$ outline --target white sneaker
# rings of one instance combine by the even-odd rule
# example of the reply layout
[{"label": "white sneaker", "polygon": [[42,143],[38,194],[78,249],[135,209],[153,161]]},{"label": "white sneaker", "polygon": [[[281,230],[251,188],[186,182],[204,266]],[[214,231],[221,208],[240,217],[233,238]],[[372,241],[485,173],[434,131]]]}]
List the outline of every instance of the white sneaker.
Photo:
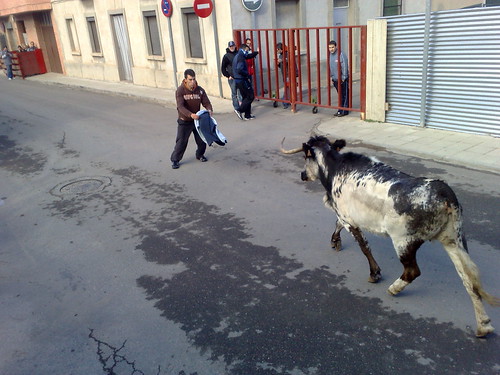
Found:
[{"label": "white sneaker", "polygon": [[243,120],[243,116],[242,115],[239,111],[235,109],[234,111],[240,120]]},{"label": "white sneaker", "polygon": [[12,78],[8,78],[8,80],[12,80]]}]

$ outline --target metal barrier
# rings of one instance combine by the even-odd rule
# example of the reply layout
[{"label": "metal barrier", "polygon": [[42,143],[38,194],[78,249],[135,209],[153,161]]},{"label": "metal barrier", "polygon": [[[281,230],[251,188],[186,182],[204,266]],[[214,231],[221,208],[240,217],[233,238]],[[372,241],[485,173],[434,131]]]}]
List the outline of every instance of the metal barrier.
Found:
[{"label": "metal barrier", "polygon": [[[279,103],[289,103],[292,107],[292,111],[296,111],[298,105],[312,106],[315,114],[318,107],[360,112],[364,115],[366,95],[366,26],[345,26],[339,27],[276,29],[242,29],[234,30],[234,39],[238,47],[249,37],[252,42],[253,50],[260,51],[256,58],[255,75],[253,79],[253,84],[256,98],[274,101],[275,107]],[[349,69],[348,94],[348,107],[341,107],[341,85],[338,85],[339,92],[332,90],[333,83],[330,78],[330,54],[328,48],[329,40],[336,40],[338,53],[342,51],[347,56]],[[277,45],[283,44],[283,54],[286,62],[279,68]],[[340,74],[340,61],[336,66]]]},{"label": "metal barrier", "polygon": [[[43,53],[41,49],[37,49],[34,51],[24,52],[12,51],[13,56],[12,59],[12,68],[14,76],[23,78],[34,75],[39,74],[43,74],[47,72],[46,67],[43,56]],[[1,67],[2,69],[6,69],[2,60]]]}]

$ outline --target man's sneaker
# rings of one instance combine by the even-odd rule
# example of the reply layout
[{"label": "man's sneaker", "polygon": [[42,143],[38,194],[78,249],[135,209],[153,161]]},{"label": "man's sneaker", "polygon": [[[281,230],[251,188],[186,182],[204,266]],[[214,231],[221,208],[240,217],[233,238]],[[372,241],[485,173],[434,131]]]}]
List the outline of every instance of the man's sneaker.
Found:
[{"label": "man's sneaker", "polygon": [[254,115],[251,115],[247,118],[246,116],[245,120],[252,120],[256,118]]},{"label": "man's sneaker", "polygon": [[172,169],[178,169],[180,166],[178,161],[173,161],[172,164]]},{"label": "man's sneaker", "polygon": [[234,111],[240,120],[243,120],[243,117],[239,111],[235,109]]},{"label": "man's sneaker", "polygon": [[203,162],[207,162],[208,159],[204,156],[200,156],[202,157],[196,158],[200,161]]}]

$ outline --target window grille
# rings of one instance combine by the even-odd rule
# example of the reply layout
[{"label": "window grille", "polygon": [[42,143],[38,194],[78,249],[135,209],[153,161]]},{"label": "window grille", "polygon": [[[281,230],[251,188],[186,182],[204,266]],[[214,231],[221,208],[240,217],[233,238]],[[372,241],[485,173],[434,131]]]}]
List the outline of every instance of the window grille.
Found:
[{"label": "window grille", "polygon": [[87,22],[88,26],[89,34],[92,50],[93,53],[101,53],[101,49],[97,27],[95,19],[95,17],[87,17]]},{"label": "window grille", "polygon": [[149,55],[156,56],[160,56],[162,55],[160,34],[156,15],[156,11],[147,11],[143,13],[145,26],[145,30],[148,47],[148,51]]}]

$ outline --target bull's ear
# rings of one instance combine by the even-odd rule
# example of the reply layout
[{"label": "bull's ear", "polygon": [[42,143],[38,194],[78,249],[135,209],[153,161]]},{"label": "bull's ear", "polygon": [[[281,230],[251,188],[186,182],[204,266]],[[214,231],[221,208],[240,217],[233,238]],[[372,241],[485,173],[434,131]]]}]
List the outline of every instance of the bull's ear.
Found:
[{"label": "bull's ear", "polygon": [[313,155],[311,149],[311,148],[307,143],[303,143],[303,149],[305,153],[305,157],[307,158],[311,158]]},{"label": "bull's ear", "polygon": [[342,139],[340,140],[335,140],[335,141],[332,146],[333,149],[337,151],[339,151],[346,146],[346,141]]}]

